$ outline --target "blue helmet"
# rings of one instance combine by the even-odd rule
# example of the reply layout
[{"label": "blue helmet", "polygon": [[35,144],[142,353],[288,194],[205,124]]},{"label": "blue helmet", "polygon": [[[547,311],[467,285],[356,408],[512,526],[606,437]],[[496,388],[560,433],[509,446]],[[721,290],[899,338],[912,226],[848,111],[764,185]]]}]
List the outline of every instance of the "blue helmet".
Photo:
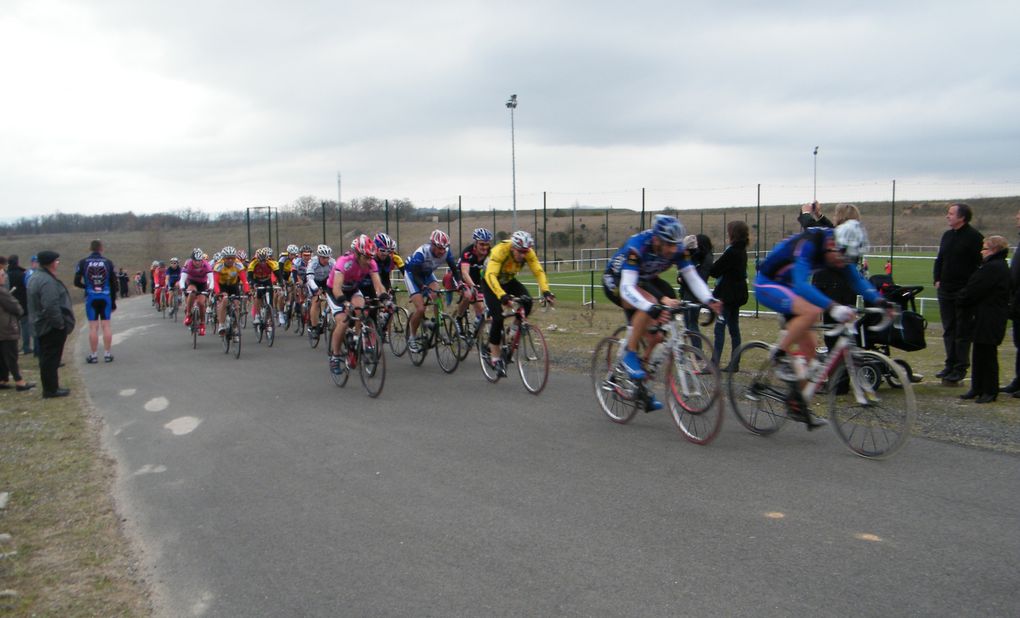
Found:
[{"label": "blue helmet", "polygon": [[687,233],[683,224],[677,219],[671,216],[665,215],[656,215],[653,219],[653,225],[652,230],[654,236],[659,238],[665,242],[673,244],[679,244]]},{"label": "blue helmet", "polygon": [[485,228],[481,227],[477,228],[473,231],[472,238],[475,241],[489,242],[491,243],[493,239],[493,235],[492,232]]}]

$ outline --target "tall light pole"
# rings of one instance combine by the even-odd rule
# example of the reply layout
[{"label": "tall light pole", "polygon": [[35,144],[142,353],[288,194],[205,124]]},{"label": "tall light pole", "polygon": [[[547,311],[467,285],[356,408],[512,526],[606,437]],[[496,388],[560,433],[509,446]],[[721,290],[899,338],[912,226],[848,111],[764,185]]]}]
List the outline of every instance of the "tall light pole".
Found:
[{"label": "tall light pole", "polygon": [[515,142],[514,119],[514,111],[517,106],[517,94],[512,94],[505,105],[510,110],[511,122],[512,150],[512,172],[513,194],[512,232],[517,230],[516,215],[516,185],[515,162]]},{"label": "tall light pole", "polygon": [[817,156],[819,148],[818,146],[815,146],[813,153],[814,165],[813,195],[813,202],[817,202]]}]

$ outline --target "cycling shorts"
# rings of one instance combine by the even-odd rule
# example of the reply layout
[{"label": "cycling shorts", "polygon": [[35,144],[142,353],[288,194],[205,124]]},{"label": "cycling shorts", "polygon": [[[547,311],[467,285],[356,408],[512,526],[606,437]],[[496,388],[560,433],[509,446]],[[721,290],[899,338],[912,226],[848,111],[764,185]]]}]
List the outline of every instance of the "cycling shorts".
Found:
[{"label": "cycling shorts", "polygon": [[86,304],[86,312],[88,321],[96,321],[97,319],[110,320],[112,312],[112,301],[111,297],[103,295],[104,296],[88,297]]},{"label": "cycling shorts", "polygon": [[[410,270],[407,270],[405,277],[405,284],[407,285],[409,297],[422,293],[422,288],[416,284]],[[424,279],[424,285],[427,286],[434,282],[438,281],[433,272],[431,273]]]},{"label": "cycling shorts", "polygon": [[[656,303],[663,297],[674,299],[676,298],[676,293],[673,287],[659,276],[649,280],[638,280],[638,288],[651,293],[654,298]],[[603,277],[603,290],[608,299],[616,305],[624,309],[628,324],[637,309],[624,307],[620,296],[619,283],[611,273],[605,273]]]},{"label": "cycling shorts", "polygon": [[348,290],[342,290],[341,296],[339,298],[335,297],[331,290],[327,290],[327,299],[331,312],[335,315],[343,312],[345,308],[345,304],[357,296],[363,296],[360,290],[356,288]]},{"label": "cycling shorts", "polygon": [[221,294],[239,296],[241,295],[241,288],[240,284],[220,284],[220,290]]},{"label": "cycling shorts", "polygon": [[784,316],[789,316],[793,314],[793,305],[797,296],[788,286],[778,283],[759,272],[754,283],[755,295],[759,303]]}]

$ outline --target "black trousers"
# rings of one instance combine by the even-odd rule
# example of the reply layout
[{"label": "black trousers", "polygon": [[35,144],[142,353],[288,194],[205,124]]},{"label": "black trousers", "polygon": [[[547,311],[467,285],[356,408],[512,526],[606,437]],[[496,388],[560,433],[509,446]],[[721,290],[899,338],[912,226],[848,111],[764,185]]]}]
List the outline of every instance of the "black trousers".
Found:
[{"label": "black trousers", "polygon": [[39,357],[40,377],[43,393],[52,393],[59,389],[58,370],[67,336],[66,330],[53,330],[39,337]]},{"label": "black trousers", "polygon": [[997,354],[997,345],[991,344],[974,343],[972,358],[972,390],[979,395],[997,395],[999,388],[999,366]]},{"label": "black trousers", "polygon": [[10,375],[17,383],[22,380],[18,365],[18,347],[19,343],[16,339],[9,341],[0,341],[0,381],[7,382]]},{"label": "black trousers", "polygon": [[956,301],[958,292],[944,292],[940,290],[938,294],[939,310],[943,328],[943,340],[946,353],[945,368],[963,373],[968,370],[971,344],[971,326],[969,322],[970,314],[969,310],[962,310],[957,307]]},{"label": "black trousers", "polygon": [[1020,384],[1020,318],[1014,318],[1012,328],[1013,344],[1017,351],[1015,362],[1014,373],[1012,380]]},{"label": "black trousers", "polygon": [[[483,281],[482,289],[485,300],[492,322],[489,339],[490,344],[497,345],[501,343],[504,318],[502,314],[503,308],[499,300]],[[528,296],[526,286],[516,279],[512,280],[502,285],[505,293],[518,297]],[[526,315],[530,315],[532,304],[530,300],[523,303]]]}]

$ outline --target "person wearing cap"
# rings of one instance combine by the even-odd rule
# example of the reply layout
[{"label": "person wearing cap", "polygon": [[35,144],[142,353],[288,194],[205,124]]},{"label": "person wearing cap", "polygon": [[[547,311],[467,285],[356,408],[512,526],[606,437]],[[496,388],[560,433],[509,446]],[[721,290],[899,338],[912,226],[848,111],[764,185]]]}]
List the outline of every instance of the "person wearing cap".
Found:
[{"label": "person wearing cap", "polygon": [[28,306],[39,341],[40,352],[39,356],[40,378],[42,385],[42,394],[44,398],[61,397],[69,395],[70,391],[59,387],[58,371],[66,339],[75,327],[75,318],[72,310],[70,296],[66,287],[56,276],[56,271],[59,264],[59,254],[53,251],[47,250],[38,254],[39,269],[34,273],[29,281],[28,292]]}]

